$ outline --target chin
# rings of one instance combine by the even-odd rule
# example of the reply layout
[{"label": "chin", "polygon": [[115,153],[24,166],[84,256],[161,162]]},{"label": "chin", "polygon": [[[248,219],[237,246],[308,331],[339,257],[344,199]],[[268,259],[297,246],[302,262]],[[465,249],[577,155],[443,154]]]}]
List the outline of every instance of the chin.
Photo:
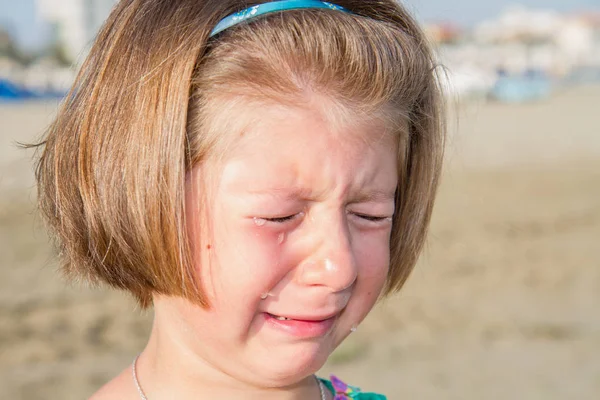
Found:
[{"label": "chin", "polygon": [[274,353],[268,360],[267,363],[260,366],[263,376],[265,380],[266,386],[275,387],[289,386],[295,384],[318,371],[326,362],[331,352],[330,351],[318,350],[316,345],[314,348],[296,351],[293,355],[289,355],[285,357],[276,357]]}]

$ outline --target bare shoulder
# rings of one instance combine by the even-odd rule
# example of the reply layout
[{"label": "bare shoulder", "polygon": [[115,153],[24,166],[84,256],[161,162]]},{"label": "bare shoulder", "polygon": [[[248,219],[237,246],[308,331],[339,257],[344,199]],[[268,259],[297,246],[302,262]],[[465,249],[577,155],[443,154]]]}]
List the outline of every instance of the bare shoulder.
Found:
[{"label": "bare shoulder", "polygon": [[114,378],[103,386],[87,400],[136,400],[140,398],[134,387],[131,374],[131,370],[127,368]]}]

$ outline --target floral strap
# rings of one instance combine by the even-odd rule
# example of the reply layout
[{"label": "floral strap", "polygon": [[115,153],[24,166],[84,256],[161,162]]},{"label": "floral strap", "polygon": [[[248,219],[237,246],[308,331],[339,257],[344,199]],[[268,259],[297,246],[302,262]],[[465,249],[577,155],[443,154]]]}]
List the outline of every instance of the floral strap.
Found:
[{"label": "floral strap", "polygon": [[357,387],[349,385],[344,382],[332,374],[330,377],[330,381],[324,380],[323,381],[328,388],[333,392],[334,396],[334,400],[346,400],[350,399],[365,400],[386,400],[386,397],[380,394],[363,392]]},{"label": "floral strap", "polygon": [[351,386],[345,383],[335,376],[331,374],[330,378],[335,392],[334,400],[342,400],[356,397],[355,395],[360,392],[360,388]]}]

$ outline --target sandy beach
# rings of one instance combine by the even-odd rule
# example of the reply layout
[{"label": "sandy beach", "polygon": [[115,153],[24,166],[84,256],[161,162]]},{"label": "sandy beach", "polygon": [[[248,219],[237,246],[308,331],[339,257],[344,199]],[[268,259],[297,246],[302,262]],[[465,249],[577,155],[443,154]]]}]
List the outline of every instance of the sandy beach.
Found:
[{"label": "sandy beach", "polygon": [[[332,373],[367,390],[375,389],[394,399],[442,400],[557,399],[595,400],[600,398],[600,161],[600,86],[561,89],[545,101],[520,105],[469,101],[453,105],[449,123],[447,163],[426,251],[403,291],[381,303],[331,358],[321,374]],[[152,313],[141,313],[132,300],[123,294],[64,281],[56,270],[52,248],[35,212],[35,197],[31,158],[33,151],[19,149],[14,143],[34,141],[54,115],[56,103],[0,104],[0,383],[2,398],[18,400],[53,399],[84,399],[129,364],[146,342]]]}]

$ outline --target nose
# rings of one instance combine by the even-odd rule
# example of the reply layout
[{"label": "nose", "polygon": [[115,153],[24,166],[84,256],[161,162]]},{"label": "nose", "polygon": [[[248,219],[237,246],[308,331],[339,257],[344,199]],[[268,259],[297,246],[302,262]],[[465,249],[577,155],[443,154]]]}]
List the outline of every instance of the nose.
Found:
[{"label": "nose", "polygon": [[315,240],[313,248],[309,255],[299,266],[297,270],[297,283],[309,286],[321,286],[329,288],[333,292],[340,292],[352,286],[356,279],[358,270],[355,255],[352,248],[352,244],[349,230],[344,218],[338,223],[330,223],[319,228],[317,233],[314,229],[310,234],[320,238]]}]

